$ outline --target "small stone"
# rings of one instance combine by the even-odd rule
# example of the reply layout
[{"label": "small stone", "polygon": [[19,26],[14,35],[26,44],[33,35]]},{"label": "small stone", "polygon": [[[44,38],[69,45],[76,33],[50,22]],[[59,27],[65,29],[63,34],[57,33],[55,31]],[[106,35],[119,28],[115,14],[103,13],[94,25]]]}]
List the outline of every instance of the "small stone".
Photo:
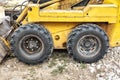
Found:
[{"label": "small stone", "polygon": [[102,76],[103,76],[106,74],[104,73],[99,74]]},{"label": "small stone", "polygon": [[7,64],[7,68],[10,68],[12,66],[8,65]]},{"label": "small stone", "polygon": [[96,80],[107,80],[101,77]]},{"label": "small stone", "polygon": [[97,74],[96,77],[99,78],[100,76],[100,74]]},{"label": "small stone", "polygon": [[90,65],[93,67],[97,66],[93,63]]},{"label": "small stone", "polygon": [[97,67],[97,69],[101,69],[101,65],[97,65],[96,69]]},{"label": "small stone", "polygon": [[91,73],[97,72],[95,71],[97,70],[93,67],[89,67]]}]

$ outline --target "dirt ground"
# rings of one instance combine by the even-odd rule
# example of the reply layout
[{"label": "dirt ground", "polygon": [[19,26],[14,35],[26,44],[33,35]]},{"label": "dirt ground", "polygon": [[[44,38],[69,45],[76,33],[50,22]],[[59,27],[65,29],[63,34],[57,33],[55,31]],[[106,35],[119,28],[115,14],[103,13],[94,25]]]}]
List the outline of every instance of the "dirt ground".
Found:
[{"label": "dirt ground", "polygon": [[23,63],[19,61],[14,57],[10,57],[4,62],[0,66],[0,80],[120,80],[120,48],[114,48],[110,49],[107,55],[102,59],[96,63],[91,64],[79,63],[75,61],[71,58],[68,55],[66,50],[55,50],[53,54],[50,59],[41,64],[35,65],[28,65]]},{"label": "dirt ground", "polygon": [[[66,51],[61,51],[57,50],[59,51],[55,51],[51,58],[45,62],[41,64],[35,65],[27,65],[23,63],[18,61],[17,59],[13,57],[8,59],[1,65],[0,66],[0,79],[3,80],[79,80],[80,78],[85,79],[89,79],[91,77],[95,77],[92,73],[92,76],[88,70],[90,69],[87,68],[87,64],[82,64],[75,62],[68,56]],[[85,77],[86,76],[88,77]]]},{"label": "dirt ground", "polygon": [[[108,53],[107,54],[104,58],[97,62],[92,64],[79,63],[75,61],[71,58],[69,56],[66,50],[55,50],[53,53],[53,54],[50,59],[41,64],[35,65],[28,65],[21,62],[16,58],[14,56],[8,57],[6,61],[5,61],[1,64],[0,65],[0,80],[120,80],[120,47],[115,47],[117,48],[113,48],[109,49]],[[0,6],[4,6],[5,8],[12,7],[17,4],[24,0],[0,0]]]}]

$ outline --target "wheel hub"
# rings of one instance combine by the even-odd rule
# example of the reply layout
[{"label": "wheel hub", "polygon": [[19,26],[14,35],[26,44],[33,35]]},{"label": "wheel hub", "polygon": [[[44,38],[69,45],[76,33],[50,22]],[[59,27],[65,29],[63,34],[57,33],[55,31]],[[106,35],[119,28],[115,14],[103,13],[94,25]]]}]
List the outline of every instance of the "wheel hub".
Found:
[{"label": "wheel hub", "polygon": [[84,43],[84,46],[87,48],[91,47],[91,43],[92,42],[88,41]]},{"label": "wheel hub", "polygon": [[95,55],[96,52],[98,52],[100,45],[101,47],[100,43],[101,45],[99,38],[93,35],[86,35],[81,38],[80,39],[78,42],[77,48],[78,52],[83,54],[85,56],[89,56],[87,55],[91,56],[89,55]]},{"label": "wheel hub", "polygon": [[23,41],[22,45],[25,50],[26,51],[30,54],[33,54],[40,51],[42,48],[42,41],[38,38],[34,36],[28,36],[24,38]]}]

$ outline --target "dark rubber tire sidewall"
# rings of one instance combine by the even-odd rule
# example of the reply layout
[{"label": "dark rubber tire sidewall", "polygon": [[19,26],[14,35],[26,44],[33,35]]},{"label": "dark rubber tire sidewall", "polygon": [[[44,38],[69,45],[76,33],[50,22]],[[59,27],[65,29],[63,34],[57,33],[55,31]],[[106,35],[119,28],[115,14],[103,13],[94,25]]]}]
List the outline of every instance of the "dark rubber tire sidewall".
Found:
[{"label": "dark rubber tire sidewall", "polygon": [[[47,30],[40,26],[36,25],[32,25],[32,29],[30,26],[31,25],[26,25],[22,27],[20,27],[18,28],[13,35],[16,35],[14,36],[16,37],[12,38],[15,43],[14,42],[14,46],[12,46],[14,49],[14,53],[16,57],[19,57],[17,58],[23,62],[30,64],[36,64],[42,62],[47,58],[48,58],[51,53],[53,48],[53,44],[52,39],[49,32]],[[27,35],[29,35],[32,34],[38,36],[42,41],[44,45],[44,49],[43,49],[42,53],[39,53],[39,52],[35,54],[31,55],[30,55],[23,50],[25,49],[22,49],[20,44],[19,44],[22,38],[23,37]],[[18,30],[18,34],[17,32]],[[39,28],[40,27],[42,28]]]},{"label": "dark rubber tire sidewall", "polygon": [[[93,25],[95,24],[91,25],[93,24],[83,24],[85,25],[81,25],[74,29],[70,34],[68,39],[67,48],[68,51],[73,58],[79,62],[85,62],[90,63],[95,62],[102,58],[103,58],[103,57],[107,52],[109,46],[109,42],[108,38],[106,34],[98,25]],[[101,48],[99,52],[94,56],[87,58],[89,57],[84,57],[80,54],[82,53],[79,53],[76,47],[77,47],[77,44],[80,38],[85,35],[90,35],[88,34],[94,35],[99,38],[99,39],[101,43]]]},{"label": "dark rubber tire sidewall", "polygon": [[[99,57],[99,55],[100,57],[102,53],[104,53],[104,52],[106,48],[105,46],[101,46],[103,47],[99,50],[101,51],[99,52],[94,56],[89,58],[86,58],[80,55],[77,49],[77,45],[76,47],[78,40],[79,42],[79,38],[85,35],[87,35],[91,34],[96,36],[100,39],[101,45],[105,45],[105,41],[103,39],[104,37],[95,31],[90,30],[92,31],[90,31],[86,33],[87,32],[82,32],[79,34],[77,34],[79,35],[75,37],[79,37],[75,39],[73,45],[74,45],[73,48],[73,52],[78,54],[74,54],[76,57],[82,59],[82,60],[87,62],[91,61],[91,62],[98,59]],[[101,53],[100,55],[99,53],[100,53]],[[82,53],[81,52],[81,54],[82,54]]]}]

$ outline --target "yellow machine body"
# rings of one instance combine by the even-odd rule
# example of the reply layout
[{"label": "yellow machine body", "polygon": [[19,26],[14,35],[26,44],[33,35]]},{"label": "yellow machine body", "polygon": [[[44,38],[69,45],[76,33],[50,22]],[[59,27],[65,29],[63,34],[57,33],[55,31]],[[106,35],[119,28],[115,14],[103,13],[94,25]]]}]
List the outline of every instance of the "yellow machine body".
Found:
[{"label": "yellow machine body", "polygon": [[68,10],[60,10],[59,5],[60,7],[60,0],[53,0],[55,3],[43,9],[41,9],[39,8],[43,5],[39,4],[29,4],[23,11],[16,21],[18,23],[22,23],[22,25],[33,23],[39,24],[43,25],[46,29],[48,29],[52,36],[54,43],[54,48],[57,49],[66,49],[66,44],[69,33],[77,26],[81,24],[90,23],[98,24],[107,34],[109,38],[109,43],[111,47],[120,46],[120,7],[120,0],[103,0],[105,1],[101,4],[89,4],[81,9],[78,8],[78,10],[74,9]]}]

